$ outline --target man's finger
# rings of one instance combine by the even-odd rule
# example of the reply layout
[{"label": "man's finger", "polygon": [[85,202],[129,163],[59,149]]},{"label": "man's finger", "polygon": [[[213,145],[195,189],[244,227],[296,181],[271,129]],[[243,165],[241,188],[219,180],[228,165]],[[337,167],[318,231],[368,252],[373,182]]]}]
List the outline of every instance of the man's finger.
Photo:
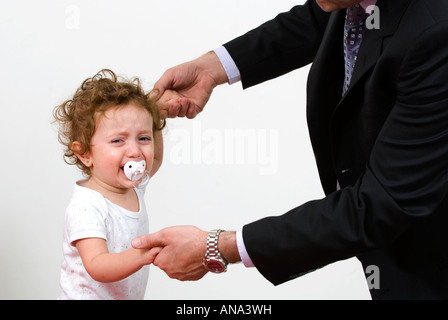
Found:
[{"label": "man's finger", "polygon": [[181,105],[179,103],[175,102],[170,105],[168,109],[168,116],[169,118],[173,118],[177,117],[178,114],[181,108]]}]

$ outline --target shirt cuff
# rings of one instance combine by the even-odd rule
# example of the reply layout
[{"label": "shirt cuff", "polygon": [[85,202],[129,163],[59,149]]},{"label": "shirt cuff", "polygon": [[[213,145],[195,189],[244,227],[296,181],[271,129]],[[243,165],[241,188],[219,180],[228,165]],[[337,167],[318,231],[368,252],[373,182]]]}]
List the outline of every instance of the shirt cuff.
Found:
[{"label": "shirt cuff", "polygon": [[235,83],[241,80],[241,76],[239,70],[234,61],[224,46],[222,46],[214,50],[215,54],[217,55],[221,62],[224,68],[228,78],[228,82],[230,85]]},{"label": "shirt cuff", "polygon": [[240,229],[238,229],[236,233],[236,237],[237,245],[240,257],[245,267],[255,267],[246,250],[243,239],[242,228]]}]

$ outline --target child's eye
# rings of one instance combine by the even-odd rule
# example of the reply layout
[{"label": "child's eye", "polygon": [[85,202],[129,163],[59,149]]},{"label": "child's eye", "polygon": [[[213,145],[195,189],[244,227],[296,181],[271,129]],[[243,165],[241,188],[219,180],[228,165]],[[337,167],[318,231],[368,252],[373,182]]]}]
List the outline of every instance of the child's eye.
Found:
[{"label": "child's eye", "polygon": [[145,136],[144,137],[140,137],[139,140],[142,141],[147,142],[152,140],[151,137]]},{"label": "child's eye", "polygon": [[113,144],[114,144],[122,142],[122,139],[114,139],[110,142]]}]

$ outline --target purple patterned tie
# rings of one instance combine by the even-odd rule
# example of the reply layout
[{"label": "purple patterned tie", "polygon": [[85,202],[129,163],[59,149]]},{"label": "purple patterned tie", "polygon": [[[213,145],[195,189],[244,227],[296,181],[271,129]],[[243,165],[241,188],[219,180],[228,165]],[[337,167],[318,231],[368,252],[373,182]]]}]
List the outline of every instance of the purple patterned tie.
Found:
[{"label": "purple patterned tie", "polygon": [[358,52],[362,41],[365,28],[365,22],[367,15],[363,7],[358,4],[354,6],[347,9],[347,13],[346,17],[344,37],[344,45],[345,67],[345,77],[344,81],[343,94],[346,92],[350,84]]}]

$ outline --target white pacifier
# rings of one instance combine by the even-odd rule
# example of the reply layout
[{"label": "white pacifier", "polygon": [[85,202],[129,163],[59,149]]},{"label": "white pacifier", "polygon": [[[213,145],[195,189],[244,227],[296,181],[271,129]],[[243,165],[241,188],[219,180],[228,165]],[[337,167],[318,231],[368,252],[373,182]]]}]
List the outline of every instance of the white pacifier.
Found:
[{"label": "white pacifier", "polygon": [[148,183],[150,179],[148,172],[146,170],[146,164],[145,160],[143,160],[139,162],[131,161],[127,162],[124,166],[124,173],[129,180],[131,180],[132,183],[135,188],[145,188]]}]

